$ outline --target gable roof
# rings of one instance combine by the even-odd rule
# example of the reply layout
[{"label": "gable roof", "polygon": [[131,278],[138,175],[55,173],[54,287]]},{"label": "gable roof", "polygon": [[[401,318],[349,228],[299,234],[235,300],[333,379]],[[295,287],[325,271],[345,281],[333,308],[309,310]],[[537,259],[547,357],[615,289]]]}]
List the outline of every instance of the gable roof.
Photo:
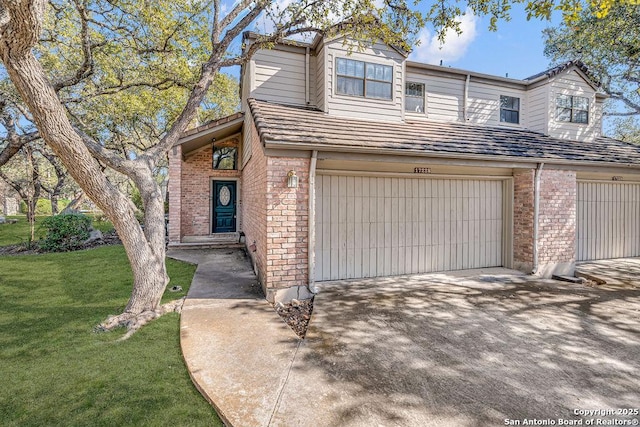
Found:
[{"label": "gable roof", "polygon": [[233,114],[216,120],[212,120],[195,128],[185,131],[176,144],[182,146],[183,155],[192,152],[212,143],[213,141],[222,139],[228,137],[241,131],[244,120],[244,112],[238,112]]},{"label": "gable roof", "polygon": [[261,140],[266,147],[313,149],[318,150],[351,152],[355,151],[385,154],[401,154],[430,157],[525,162],[545,162],[559,164],[576,164],[623,167],[640,169],[640,147],[610,138],[598,137],[592,142],[583,142],[559,139],[528,130],[486,126],[466,123],[429,121],[384,122],[370,121],[331,116],[315,109],[295,107],[251,99],[248,103]]},{"label": "gable roof", "polygon": [[561,73],[569,70],[573,68],[577,69],[585,81],[595,89],[599,89],[599,83],[591,74],[587,66],[581,60],[572,60],[528,77],[524,79],[529,84],[533,83],[544,78],[552,78]]}]

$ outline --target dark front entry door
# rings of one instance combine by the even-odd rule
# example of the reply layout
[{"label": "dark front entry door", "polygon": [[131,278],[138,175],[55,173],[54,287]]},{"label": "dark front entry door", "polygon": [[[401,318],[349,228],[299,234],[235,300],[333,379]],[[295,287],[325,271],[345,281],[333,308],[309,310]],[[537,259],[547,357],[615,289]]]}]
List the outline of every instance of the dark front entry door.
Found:
[{"label": "dark front entry door", "polygon": [[213,208],[213,233],[236,232],[236,181],[214,181],[213,190],[214,195]]}]

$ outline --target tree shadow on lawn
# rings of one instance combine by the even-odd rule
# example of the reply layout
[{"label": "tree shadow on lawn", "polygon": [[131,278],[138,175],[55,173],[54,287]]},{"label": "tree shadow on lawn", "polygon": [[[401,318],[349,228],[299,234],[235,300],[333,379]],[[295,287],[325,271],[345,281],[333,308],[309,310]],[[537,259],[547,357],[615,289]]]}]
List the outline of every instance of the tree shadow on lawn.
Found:
[{"label": "tree shadow on lawn", "polygon": [[445,275],[428,275],[325,284],[317,296],[309,331],[292,371],[289,383],[282,398],[282,417],[292,412],[295,392],[309,382],[316,384],[311,405],[330,413],[328,423],[344,425],[454,425],[459,426],[504,425],[506,419],[577,419],[573,409],[634,408],[640,400],[640,289],[605,290],[555,282],[503,276],[463,279]]}]

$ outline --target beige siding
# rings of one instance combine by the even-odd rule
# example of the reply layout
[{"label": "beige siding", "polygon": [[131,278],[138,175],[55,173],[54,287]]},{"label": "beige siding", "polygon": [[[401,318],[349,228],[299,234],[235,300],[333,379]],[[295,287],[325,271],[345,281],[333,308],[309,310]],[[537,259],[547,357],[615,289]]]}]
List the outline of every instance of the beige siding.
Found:
[{"label": "beige siding", "polygon": [[603,131],[603,119],[604,103],[604,99],[596,97],[595,104],[595,110],[592,115],[593,119],[593,131],[596,137],[602,135]]},{"label": "beige siding", "polygon": [[[373,120],[400,121],[403,116],[402,108],[403,96],[403,62],[405,58],[395,50],[381,43],[377,43],[373,47],[358,51],[355,47],[349,55],[349,46],[343,46],[342,39],[325,43],[326,57],[326,79],[325,83],[326,97],[326,103],[325,110],[333,115]],[[393,99],[389,101],[339,95],[335,94],[335,69],[334,65],[336,57],[341,57],[393,66],[394,68]]]},{"label": "beige siding", "polygon": [[326,95],[325,86],[326,88],[326,74],[325,70],[326,62],[326,50],[323,45],[317,53],[315,65],[316,72],[315,89],[316,96],[315,94],[316,105],[320,110],[325,111],[326,105],[325,101]]},{"label": "beige siding", "polygon": [[[426,99],[425,104],[426,117],[437,120],[454,121],[463,121],[464,86],[464,80],[458,76],[454,76],[448,77],[439,75],[418,73],[412,72],[408,69],[405,81],[425,84]],[[406,113],[407,118],[419,117],[425,115]]]},{"label": "beige siding", "polygon": [[576,257],[577,261],[640,256],[640,183],[620,183],[610,182],[584,181],[578,183],[577,206],[577,250]]},{"label": "beige siding", "polygon": [[255,129],[252,116],[248,111],[245,114],[245,119],[243,125],[243,130],[242,135],[243,135],[241,151],[242,155],[242,162],[241,169],[244,169],[245,165],[248,163],[252,156],[254,147],[253,146],[254,138],[252,134],[254,128]]},{"label": "beige siding", "polygon": [[289,51],[273,49],[274,50],[259,50],[252,59],[254,74],[250,97],[263,100],[295,105],[306,105],[305,98],[305,55],[303,50],[298,53]]},{"label": "beige siding", "polygon": [[[525,90],[520,90],[503,87],[482,82],[477,82],[472,78],[469,85],[469,93],[467,116],[468,121],[472,123],[484,124],[496,126],[524,127],[526,118],[528,113],[527,109],[526,94]],[[520,99],[520,124],[504,123],[500,122],[500,96],[508,96],[515,97]]]},{"label": "beige siding", "polygon": [[496,266],[503,266],[504,204],[505,181],[482,179],[435,179],[392,177],[319,175],[316,181],[316,269],[315,277],[316,281],[408,274]]},{"label": "beige siding", "polygon": [[533,88],[528,91],[527,104],[527,108],[528,114],[526,120],[526,125],[528,129],[546,134],[548,131],[548,123],[550,118],[549,107],[549,90],[547,85],[540,85],[540,86]]},{"label": "beige siding", "polygon": [[[596,130],[599,124],[598,115],[595,111],[596,107],[595,96],[595,90],[574,70],[569,72],[560,74],[553,79],[550,84],[550,96],[548,108],[551,120],[549,122],[548,135],[559,138],[583,141],[592,141],[596,135]],[[556,97],[559,95],[572,95],[585,97],[590,100],[589,111],[589,124],[585,124],[569,123],[556,121]]]},{"label": "beige siding", "polygon": [[316,90],[317,84],[316,85],[317,75],[317,63],[316,65],[317,57],[314,55],[309,55],[309,79],[308,83],[309,99],[309,105],[317,106],[317,97],[316,99],[317,94]]}]

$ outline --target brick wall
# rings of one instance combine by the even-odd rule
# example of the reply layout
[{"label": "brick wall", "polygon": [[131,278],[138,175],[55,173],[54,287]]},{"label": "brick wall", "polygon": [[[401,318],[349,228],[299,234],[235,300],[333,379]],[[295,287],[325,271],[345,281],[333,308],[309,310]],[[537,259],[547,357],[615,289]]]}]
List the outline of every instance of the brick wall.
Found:
[{"label": "brick wall", "polygon": [[[267,157],[252,122],[248,122],[245,131],[251,131],[251,156],[244,168],[242,178],[244,183],[243,204],[243,229],[248,247],[255,242],[257,251],[249,251],[267,298],[272,301],[303,297],[309,296],[306,291],[308,272],[308,173],[310,160],[306,158]],[[294,170],[299,178],[299,188],[287,188],[287,175],[290,170]]]},{"label": "brick wall", "polygon": [[[540,274],[547,277],[553,274],[572,274],[575,264],[576,203],[577,185],[575,172],[559,170],[543,169],[540,178],[540,193],[538,227],[538,261]],[[533,269],[534,221],[534,169],[514,172],[514,267],[529,273]]]},{"label": "brick wall", "polygon": [[266,206],[267,180],[267,161],[255,127],[249,116],[245,125],[245,132],[251,133],[244,140],[250,139],[252,147],[251,157],[242,169],[243,191],[242,217],[244,218],[242,230],[245,234],[245,240],[248,248],[255,242],[256,250],[247,249],[253,262],[261,284],[266,294],[267,278],[267,210]]},{"label": "brick wall", "polygon": [[181,201],[182,174],[181,170],[182,164],[182,153],[181,146],[176,146],[169,151],[169,178],[168,182],[169,202],[169,243],[179,243],[181,239]]},{"label": "brick wall", "polygon": [[576,211],[576,204],[577,190],[576,173],[572,171],[554,170],[542,170],[540,189],[539,232],[539,260],[540,264],[549,263],[575,263]]},{"label": "brick wall", "polygon": [[[240,178],[241,172],[237,170],[213,170],[212,165],[212,146],[208,146],[201,151],[188,155],[182,164],[181,171],[181,197],[180,204],[182,213],[180,226],[181,232],[181,237],[188,236],[206,236],[211,234],[211,198],[212,194],[211,183],[213,178],[219,178],[223,180],[229,178]],[[241,213],[242,195],[241,180],[238,179],[237,190],[237,212]],[[242,215],[238,213],[237,218],[236,229],[241,230]]]},{"label": "brick wall", "polygon": [[[307,285],[308,269],[308,204],[309,184],[308,175],[310,158],[303,158],[268,157],[267,163],[267,287],[272,288],[281,288],[302,287]],[[299,179],[299,188],[287,188],[287,173],[291,170],[295,171]]]},{"label": "brick wall", "polygon": [[533,265],[533,234],[534,212],[534,170],[517,170],[514,174],[514,182],[513,247],[513,256],[515,268],[528,272],[532,271]]}]

